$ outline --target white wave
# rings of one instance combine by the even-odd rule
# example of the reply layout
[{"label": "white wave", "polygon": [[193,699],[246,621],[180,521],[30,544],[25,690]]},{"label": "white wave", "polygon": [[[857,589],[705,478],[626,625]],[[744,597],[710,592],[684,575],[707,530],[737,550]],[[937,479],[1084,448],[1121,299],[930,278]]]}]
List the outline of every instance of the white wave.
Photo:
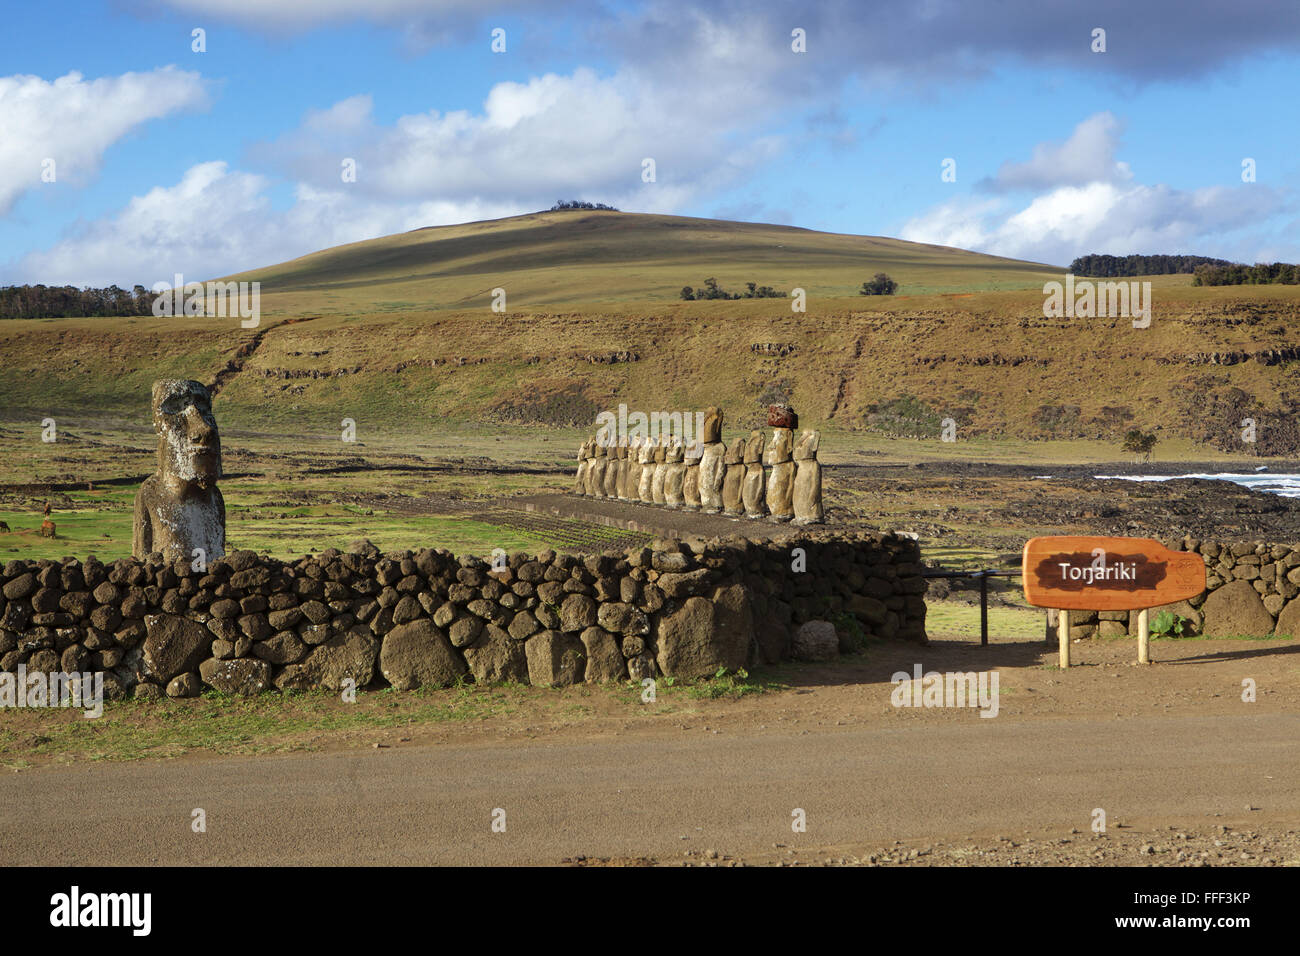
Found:
[{"label": "white wave", "polygon": [[1300,497],[1300,474],[1277,474],[1255,473],[1249,474],[1227,473],[1194,473],[1181,475],[1096,475],[1095,478],[1104,480],[1165,481],[1182,478],[1228,481],[1256,491],[1275,494],[1285,497]]}]

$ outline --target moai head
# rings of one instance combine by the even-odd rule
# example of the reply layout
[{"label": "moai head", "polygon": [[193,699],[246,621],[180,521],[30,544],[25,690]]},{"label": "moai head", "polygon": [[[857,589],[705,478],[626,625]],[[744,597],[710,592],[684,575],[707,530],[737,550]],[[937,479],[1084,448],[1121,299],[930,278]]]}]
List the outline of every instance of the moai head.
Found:
[{"label": "moai head", "polygon": [[707,409],[702,436],[702,442],[706,444],[721,442],[721,433],[724,415],[716,406],[711,406]]},{"label": "moai head", "polygon": [[724,464],[738,464],[743,462],[746,446],[746,439],[743,437],[737,437],[726,452],[724,456]]},{"label": "moai head", "polygon": [[654,452],[654,462],[658,464],[665,463],[669,440],[669,436],[660,436]]},{"label": "moai head", "polygon": [[220,443],[216,421],[212,413],[210,393],[202,383],[188,380],[162,380],[154,383],[152,390],[153,423],[158,436],[158,472],[164,479],[171,478],[206,488],[214,485],[222,476]]},{"label": "moai head", "polygon": [[753,429],[745,443],[744,458],[744,462],[748,464],[753,463],[758,463],[762,461],[764,445],[764,439],[762,431],[758,429]]},{"label": "moai head", "polygon": [[655,446],[648,436],[639,438],[638,461],[642,464],[651,464],[654,460]]},{"label": "moai head", "polygon": [[629,442],[628,437],[624,436],[619,439],[617,447],[617,453],[616,457],[621,460],[627,459],[629,455]]},{"label": "moai head", "polygon": [[704,450],[704,442],[699,439],[693,439],[684,445],[684,459],[688,466],[699,464]]},{"label": "moai head", "polygon": [[668,463],[677,463],[684,461],[685,451],[685,446],[681,436],[673,436],[669,441],[667,448],[665,460]]},{"label": "moai head", "polygon": [[765,450],[765,463],[771,465],[790,461],[792,456],[793,436],[792,429],[779,427],[774,428]]},{"label": "moai head", "polygon": [[818,450],[820,434],[818,431],[809,429],[803,431],[794,449],[793,456],[795,460],[801,460],[816,459]]},{"label": "moai head", "polygon": [[603,432],[599,432],[593,439],[594,446],[593,453],[593,457],[598,458],[603,458],[608,456],[608,449],[605,443],[608,434]]}]

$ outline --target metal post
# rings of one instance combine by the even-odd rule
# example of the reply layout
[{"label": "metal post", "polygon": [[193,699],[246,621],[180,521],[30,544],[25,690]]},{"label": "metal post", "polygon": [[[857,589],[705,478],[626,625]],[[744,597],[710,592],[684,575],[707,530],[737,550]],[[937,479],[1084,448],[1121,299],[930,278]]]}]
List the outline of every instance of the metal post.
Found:
[{"label": "metal post", "polygon": [[988,574],[986,572],[980,575],[981,587],[981,646],[987,646],[988,642]]}]

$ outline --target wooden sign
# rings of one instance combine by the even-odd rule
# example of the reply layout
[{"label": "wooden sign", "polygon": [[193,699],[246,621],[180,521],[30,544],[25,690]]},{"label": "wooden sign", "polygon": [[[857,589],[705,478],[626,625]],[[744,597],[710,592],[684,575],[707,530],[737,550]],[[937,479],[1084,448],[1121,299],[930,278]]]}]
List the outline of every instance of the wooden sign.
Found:
[{"label": "wooden sign", "polygon": [[1026,543],[1023,554],[1022,569],[1025,598],[1030,605],[1067,610],[1135,610],[1157,607],[1196,597],[1206,589],[1205,562],[1200,554],[1169,550],[1155,540],[1142,538],[1063,536],[1033,538]]}]

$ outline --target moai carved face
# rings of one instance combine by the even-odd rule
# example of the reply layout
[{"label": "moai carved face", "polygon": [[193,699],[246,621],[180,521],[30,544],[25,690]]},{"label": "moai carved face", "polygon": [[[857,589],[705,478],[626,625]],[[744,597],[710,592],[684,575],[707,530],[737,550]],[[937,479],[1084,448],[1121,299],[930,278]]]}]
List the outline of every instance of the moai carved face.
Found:
[{"label": "moai carved face", "polygon": [[721,442],[721,431],[724,418],[723,412],[715,406],[710,406],[707,410],[702,437],[702,441],[707,444]]},{"label": "moai carved face", "polygon": [[770,464],[776,464],[790,461],[792,457],[793,433],[791,429],[785,428],[774,428],[765,451],[765,463]]},{"label": "moai carved face", "polygon": [[154,383],[152,391],[153,421],[159,437],[158,455],[159,473],[165,478],[170,477],[205,487],[215,484],[222,477],[220,442],[208,389],[199,382],[186,380],[165,380]]},{"label": "moai carved face", "polygon": [[744,463],[757,463],[762,461],[764,445],[764,438],[761,430],[756,429],[751,431],[750,435],[745,445],[744,458]]},{"label": "moai carved face", "polygon": [[742,462],[744,458],[746,443],[745,437],[737,437],[726,452],[724,459],[724,464],[738,464]]},{"label": "moai carved face", "polygon": [[806,460],[816,458],[818,450],[820,434],[818,431],[810,429],[803,431],[794,449],[793,457],[797,460]]}]

